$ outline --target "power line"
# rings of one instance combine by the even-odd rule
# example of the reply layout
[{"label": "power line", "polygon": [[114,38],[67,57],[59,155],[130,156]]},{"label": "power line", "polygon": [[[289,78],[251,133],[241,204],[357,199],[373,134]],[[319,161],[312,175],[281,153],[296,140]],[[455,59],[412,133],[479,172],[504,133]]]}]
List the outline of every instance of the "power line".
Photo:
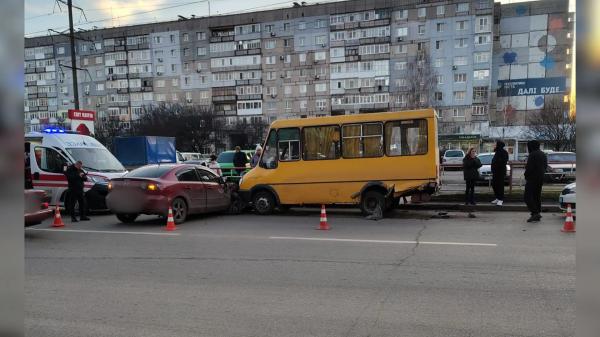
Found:
[{"label": "power line", "polygon": [[[96,23],[129,17],[146,14],[159,11],[186,6],[194,4],[201,3],[209,1],[210,0],[202,0],[196,1],[177,5],[173,5],[169,6],[146,11],[140,12],[108,18],[98,19],[99,20],[88,21],[84,23],[79,23],[73,26],[78,26]],[[40,33],[47,32],[47,29],[28,33],[25,34],[26,36]],[[61,27],[55,27],[56,30],[63,29],[68,27],[63,26]]]}]

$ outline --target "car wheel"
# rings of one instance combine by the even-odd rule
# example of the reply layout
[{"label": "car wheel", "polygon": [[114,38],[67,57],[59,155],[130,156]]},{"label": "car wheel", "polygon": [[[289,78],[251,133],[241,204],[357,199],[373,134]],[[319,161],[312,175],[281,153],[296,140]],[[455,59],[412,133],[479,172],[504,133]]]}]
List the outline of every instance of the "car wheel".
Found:
[{"label": "car wheel", "polygon": [[123,223],[132,223],[136,220],[139,215],[137,214],[116,214],[117,219]]},{"label": "car wheel", "polygon": [[272,193],[268,191],[259,191],[254,195],[253,200],[253,204],[254,208],[258,214],[263,215],[267,215],[272,213],[275,207],[275,199]]},{"label": "car wheel", "polygon": [[173,218],[176,224],[180,224],[184,222],[186,220],[188,213],[188,208],[186,203],[184,199],[180,198],[175,198],[172,202],[171,206],[173,214]]},{"label": "car wheel", "polygon": [[382,213],[386,208],[385,197],[383,193],[379,191],[373,190],[369,190],[363,194],[361,199],[360,206],[362,212],[365,216],[372,215],[376,212],[378,208]]}]

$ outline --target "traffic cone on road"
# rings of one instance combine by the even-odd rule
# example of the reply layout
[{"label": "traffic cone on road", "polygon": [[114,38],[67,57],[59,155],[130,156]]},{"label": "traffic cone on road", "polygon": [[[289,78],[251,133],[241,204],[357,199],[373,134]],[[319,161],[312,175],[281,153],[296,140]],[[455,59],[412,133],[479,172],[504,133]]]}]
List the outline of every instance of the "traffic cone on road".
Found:
[{"label": "traffic cone on road", "polygon": [[569,203],[567,206],[567,211],[565,220],[563,228],[560,230],[563,232],[575,232],[575,225],[573,219],[571,206]]},{"label": "traffic cone on road", "polygon": [[168,231],[172,231],[176,230],[176,227],[173,216],[172,209],[170,206],[168,210],[167,224],[165,230]]},{"label": "traffic cone on road", "polygon": [[59,205],[57,203],[55,212],[54,221],[52,227],[63,227],[65,226],[63,222],[61,217]]},{"label": "traffic cone on road", "polygon": [[318,228],[316,229],[321,230],[329,230],[331,229],[329,225],[328,224],[327,219],[326,210],[324,205],[322,205],[320,217],[320,223]]}]

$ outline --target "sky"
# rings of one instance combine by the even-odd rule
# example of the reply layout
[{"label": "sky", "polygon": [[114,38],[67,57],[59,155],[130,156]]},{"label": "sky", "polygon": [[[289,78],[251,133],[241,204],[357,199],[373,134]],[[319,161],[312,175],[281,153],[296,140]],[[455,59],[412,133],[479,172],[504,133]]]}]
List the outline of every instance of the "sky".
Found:
[{"label": "sky", "polygon": [[[105,0],[73,0],[73,5],[85,9],[85,18],[79,10],[73,9],[74,24],[76,28],[91,29],[95,27],[102,28],[156,22],[177,20],[177,15],[182,15],[188,17],[192,14],[198,16],[208,16],[210,3],[210,15],[228,14],[246,11],[257,11],[274,8],[291,7],[294,0],[287,1],[277,0],[255,0],[249,1],[231,0]],[[62,31],[68,28],[68,17],[66,5],[60,3],[60,9],[56,0],[25,0],[25,37],[48,35],[48,28]],[[331,2],[333,0],[325,0],[311,1],[303,0],[309,3],[318,3]],[[514,3],[527,0],[502,0],[501,3]],[[574,0],[570,0],[572,4],[571,8],[574,10]]]}]

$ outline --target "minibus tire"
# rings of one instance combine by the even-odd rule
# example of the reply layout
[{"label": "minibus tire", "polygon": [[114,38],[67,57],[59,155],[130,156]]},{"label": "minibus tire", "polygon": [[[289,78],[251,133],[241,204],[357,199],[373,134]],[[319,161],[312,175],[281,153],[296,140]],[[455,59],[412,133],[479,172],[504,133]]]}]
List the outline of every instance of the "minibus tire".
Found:
[{"label": "minibus tire", "polygon": [[[386,210],[386,203],[385,196],[381,191],[371,189],[365,192],[364,193],[361,199],[360,206],[361,212],[362,210],[363,215],[367,216],[373,214],[374,210],[378,204],[382,212]],[[372,207],[369,205],[373,205]]]},{"label": "minibus tire", "polygon": [[254,208],[258,214],[263,215],[267,215],[272,214],[275,208],[275,198],[271,192],[264,190],[262,190],[255,193],[253,197],[253,204]]},{"label": "minibus tire", "polygon": [[116,214],[117,219],[123,223],[128,224],[126,223],[131,223],[135,222],[135,221],[139,215],[137,214]]}]

